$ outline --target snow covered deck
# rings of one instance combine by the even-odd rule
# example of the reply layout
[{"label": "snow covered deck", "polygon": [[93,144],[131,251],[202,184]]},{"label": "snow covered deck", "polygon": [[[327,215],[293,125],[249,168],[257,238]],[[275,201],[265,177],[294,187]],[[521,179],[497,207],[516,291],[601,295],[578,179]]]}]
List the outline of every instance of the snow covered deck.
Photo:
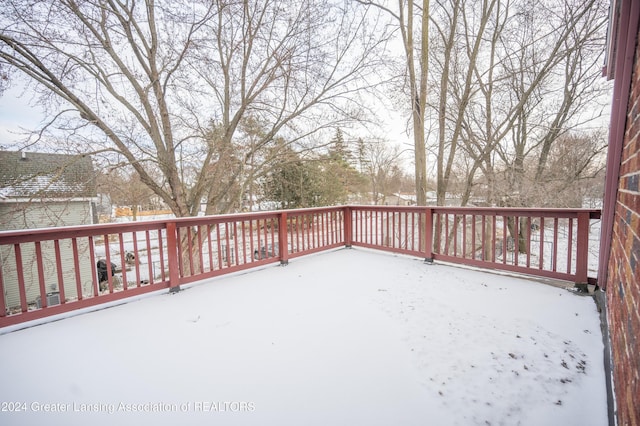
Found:
[{"label": "snow covered deck", "polygon": [[422,260],[360,249],[342,249],[293,260],[288,266],[267,266],[260,270],[206,280],[176,294],[165,294],[0,336],[0,404],[0,425],[62,424],[75,425],[181,424],[186,425],[515,425],[607,425],[605,378],[599,316],[593,299],[539,282],[436,264],[427,266]]}]

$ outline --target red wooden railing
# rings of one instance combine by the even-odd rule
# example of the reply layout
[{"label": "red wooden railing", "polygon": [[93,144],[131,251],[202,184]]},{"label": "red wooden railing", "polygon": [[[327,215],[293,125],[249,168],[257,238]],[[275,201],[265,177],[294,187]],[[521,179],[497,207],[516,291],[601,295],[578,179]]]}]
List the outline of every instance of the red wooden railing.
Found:
[{"label": "red wooden railing", "polygon": [[[292,258],[342,246],[360,246],[452,262],[487,268],[500,269],[584,283],[595,281],[587,277],[590,221],[599,218],[598,210],[495,209],[421,207],[343,206],[337,207],[239,214],[154,221],[0,232],[0,295],[0,328],[116,301],[154,291],[177,291],[181,285],[278,261],[285,264]],[[99,260],[106,268],[97,268]]]},{"label": "red wooden railing", "polygon": [[[590,237],[599,239],[599,226],[592,230],[592,221],[600,219],[600,210],[487,208],[459,207],[421,207],[351,206],[353,233],[350,242],[354,245],[425,257],[428,261],[439,260],[484,268],[504,270],[569,281],[579,284],[596,283],[594,278],[588,278],[589,244]],[[597,255],[593,263],[597,266]]]}]

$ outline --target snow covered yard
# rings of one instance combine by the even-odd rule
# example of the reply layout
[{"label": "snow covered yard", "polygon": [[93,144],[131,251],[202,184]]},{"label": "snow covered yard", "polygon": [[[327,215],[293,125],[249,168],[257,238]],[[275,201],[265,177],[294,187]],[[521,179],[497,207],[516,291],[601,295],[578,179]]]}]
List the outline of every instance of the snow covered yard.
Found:
[{"label": "snow covered yard", "polygon": [[257,271],[210,280],[174,295],[166,294],[0,336],[0,404],[0,424],[126,425],[130,424],[281,425],[607,425],[603,347],[598,314],[593,299],[534,281],[440,265],[427,265],[417,259],[357,249],[344,249],[294,260],[286,267],[271,266]]}]

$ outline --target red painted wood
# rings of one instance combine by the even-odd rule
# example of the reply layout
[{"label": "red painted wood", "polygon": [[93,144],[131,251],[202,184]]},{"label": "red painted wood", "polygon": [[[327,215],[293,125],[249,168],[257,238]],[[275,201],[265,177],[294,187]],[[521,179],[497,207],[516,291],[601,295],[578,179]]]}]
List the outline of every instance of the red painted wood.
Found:
[{"label": "red painted wood", "polygon": [[22,257],[21,252],[21,246],[18,244],[14,244],[14,249],[19,290],[19,294],[20,302],[21,312],[27,312],[28,309],[26,297],[25,282],[24,278]]},{"label": "red painted wood", "polygon": [[572,270],[572,259],[573,237],[573,224],[574,222],[572,217],[568,221],[568,238],[567,263],[567,267],[566,272],[570,274]]},{"label": "red painted wood", "polygon": [[[0,232],[0,246],[11,246],[16,254],[16,265],[23,265],[22,244],[35,243],[41,299],[46,304],[41,242],[53,241],[56,251],[56,269],[62,304],[70,307],[48,306],[33,313],[27,304],[25,276],[19,266],[18,274],[21,314],[11,315],[11,323],[77,309],[87,300],[92,305],[148,291],[149,287],[166,288],[256,266],[281,261],[346,245],[353,245],[489,268],[494,268],[555,278],[594,282],[587,275],[589,221],[600,216],[597,210],[473,208],[380,206],[346,206],[273,212],[263,212],[123,224],[112,224],[38,230]],[[110,267],[112,254],[108,236],[118,235],[120,262],[125,265],[124,236],[128,232],[133,233],[136,285],[129,288],[123,269],[123,289],[115,291],[111,277],[108,273],[109,290],[108,294],[99,294],[95,264],[94,235],[104,238],[106,262]],[[573,265],[565,272],[555,271],[558,254],[558,223],[560,219],[568,221],[571,240],[575,234],[577,254],[575,262],[570,252],[561,254],[575,263],[576,274],[571,274]],[[88,238],[94,297],[83,298],[79,271],[82,267],[77,242],[78,238]],[[66,302],[63,273],[66,264],[72,264],[76,272],[75,279],[79,300]],[[545,218],[554,220],[553,233],[553,269],[544,266]],[[540,218],[540,258],[537,267],[531,259],[532,218]],[[156,284],[151,257],[151,231],[157,231],[161,281]],[[519,249],[517,239],[520,218],[524,218],[522,226],[528,226],[523,232],[527,247],[527,265],[520,265],[516,255]],[[141,285],[139,248],[146,245],[150,284]],[[507,218],[513,218],[515,234],[513,252],[515,260],[507,258]],[[497,262],[496,256],[498,229],[497,217],[502,217],[502,260]],[[60,243],[71,240],[73,259],[61,259]],[[267,254],[277,247],[278,253],[266,258],[254,258],[254,252],[264,248]],[[434,221],[437,229],[444,224],[444,234],[439,235],[440,247],[434,247]],[[188,246],[199,245],[186,254],[179,243],[183,238]],[[204,268],[204,246],[208,247],[210,268]],[[191,269],[188,277],[182,264],[183,254]],[[7,317],[5,299],[0,302],[1,314]],[[462,250],[458,250],[458,234],[462,230]],[[145,243],[140,242],[135,232],[144,232]],[[493,225],[489,235],[486,230],[488,222]],[[0,274],[0,291],[5,285]],[[201,262],[195,269],[195,258]],[[572,226],[576,220],[578,225],[575,231]],[[481,223],[482,233],[476,232]],[[466,246],[471,242],[470,254]],[[218,267],[213,266],[217,256]],[[478,257],[476,248],[482,252]],[[492,251],[488,258],[486,250]]]},{"label": "red painted wood", "polygon": [[66,297],[64,284],[64,280],[62,266],[61,253],[60,249],[59,238],[54,241],[54,248],[55,254],[57,275],[58,281],[58,288],[60,299],[60,303],[62,304],[66,303]]},{"label": "red painted wood", "polygon": [[553,229],[554,229],[553,239],[552,262],[553,266],[552,269],[554,272],[557,270],[558,248],[558,218],[554,216],[554,225]]},{"label": "red painted wood", "polygon": [[123,234],[119,232],[118,236],[119,242],[120,258],[120,262],[122,273],[121,271],[122,277],[122,283],[124,290],[128,290],[128,282],[126,270],[125,253]]},{"label": "red painted wood", "polygon": [[279,227],[279,231],[278,240],[279,244],[278,248],[280,260],[281,264],[287,264],[289,259],[288,247],[287,240],[288,242],[287,233],[287,215],[286,211],[280,214]]},{"label": "red painted wood", "polygon": [[96,267],[96,259],[95,254],[94,241],[93,236],[89,236],[88,239],[90,258],[90,265],[92,273],[91,275],[93,292],[94,297],[99,294],[98,281]]},{"label": "red painted wood", "polygon": [[7,307],[5,302],[5,298],[3,295],[5,294],[4,283],[4,279],[2,271],[3,271],[4,267],[2,256],[0,256],[0,322],[7,314]]},{"label": "red painted wood", "polygon": [[176,223],[174,220],[166,224],[167,259],[169,271],[169,284],[170,288],[177,288],[180,283],[180,273],[179,262],[180,254],[178,240],[178,235]]},{"label": "red painted wood", "polygon": [[539,248],[539,270],[542,270],[544,266],[544,229],[545,231],[544,217],[540,217],[540,232],[539,241],[540,239]]},{"label": "red painted wood", "polygon": [[578,212],[577,237],[577,244],[576,267],[576,283],[582,284],[588,282],[588,260],[589,228],[589,218],[588,213],[584,212]]},{"label": "red painted wood", "polygon": [[22,313],[0,317],[0,328],[61,314],[72,312],[81,309],[87,308],[136,296],[155,291],[162,290],[168,288],[168,282],[163,282],[153,285],[148,285],[143,287],[130,289],[127,291],[122,291],[110,294],[106,294],[77,301],[71,301],[65,304],[50,306],[45,309],[37,309]]},{"label": "red painted wood", "polygon": [[133,241],[133,246],[134,252],[133,250],[134,258],[134,266],[136,278],[136,287],[139,287],[141,284],[141,280],[139,262],[138,256],[139,254],[137,237],[137,233],[133,231],[132,235]]},{"label": "red painted wood", "polygon": [[[44,309],[47,305],[47,302],[45,281],[42,252],[41,246],[41,242],[37,241],[35,244],[36,260],[37,264],[38,278],[40,294],[41,301],[41,305]],[[5,293],[0,293],[1,294]]]},{"label": "red painted wood", "polygon": [[78,248],[77,243],[77,238],[71,238],[72,244],[73,260],[75,273],[76,291],[77,299],[82,301],[83,296],[82,291],[80,271],[79,260]]}]

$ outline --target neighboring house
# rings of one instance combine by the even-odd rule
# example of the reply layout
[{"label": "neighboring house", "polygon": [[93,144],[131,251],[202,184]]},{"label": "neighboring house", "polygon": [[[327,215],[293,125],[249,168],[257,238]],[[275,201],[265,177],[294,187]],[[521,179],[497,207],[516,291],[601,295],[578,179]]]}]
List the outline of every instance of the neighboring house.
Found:
[{"label": "neighboring house", "polygon": [[[614,399],[610,397],[610,406],[615,410],[618,425],[640,425],[640,47],[639,42],[640,0],[611,0],[609,38],[605,71],[608,78],[614,79],[614,86],[602,221],[602,232],[600,249],[601,257],[598,282],[604,291],[606,306],[612,370]],[[613,393],[610,386],[607,393]],[[600,302],[602,293],[598,293]]]},{"label": "neighboring house", "polygon": [[384,196],[384,205],[397,206],[409,206],[416,205],[416,198],[414,194],[393,193],[395,194]]},{"label": "neighboring house", "polygon": [[[96,195],[95,175],[90,157],[83,155],[73,155],[0,151],[0,231],[79,225],[94,223]],[[9,309],[19,305],[15,251],[10,247],[4,247],[0,253],[0,266],[5,286],[5,298]],[[29,303],[36,303],[40,293],[38,269],[36,259],[36,244],[21,249],[22,264]],[[43,243],[41,248],[46,292],[56,294],[60,285],[55,264],[55,251],[53,243]],[[90,268],[88,241],[78,241],[79,265],[85,265],[80,271],[83,288],[90,290],[94,271]],[[72,260],[62,271],[66,299],[72,299],[77,297],[74,266]],[[70,240],[60,241],[60,255],[62,260],[73,259],[73,251]]]}]

